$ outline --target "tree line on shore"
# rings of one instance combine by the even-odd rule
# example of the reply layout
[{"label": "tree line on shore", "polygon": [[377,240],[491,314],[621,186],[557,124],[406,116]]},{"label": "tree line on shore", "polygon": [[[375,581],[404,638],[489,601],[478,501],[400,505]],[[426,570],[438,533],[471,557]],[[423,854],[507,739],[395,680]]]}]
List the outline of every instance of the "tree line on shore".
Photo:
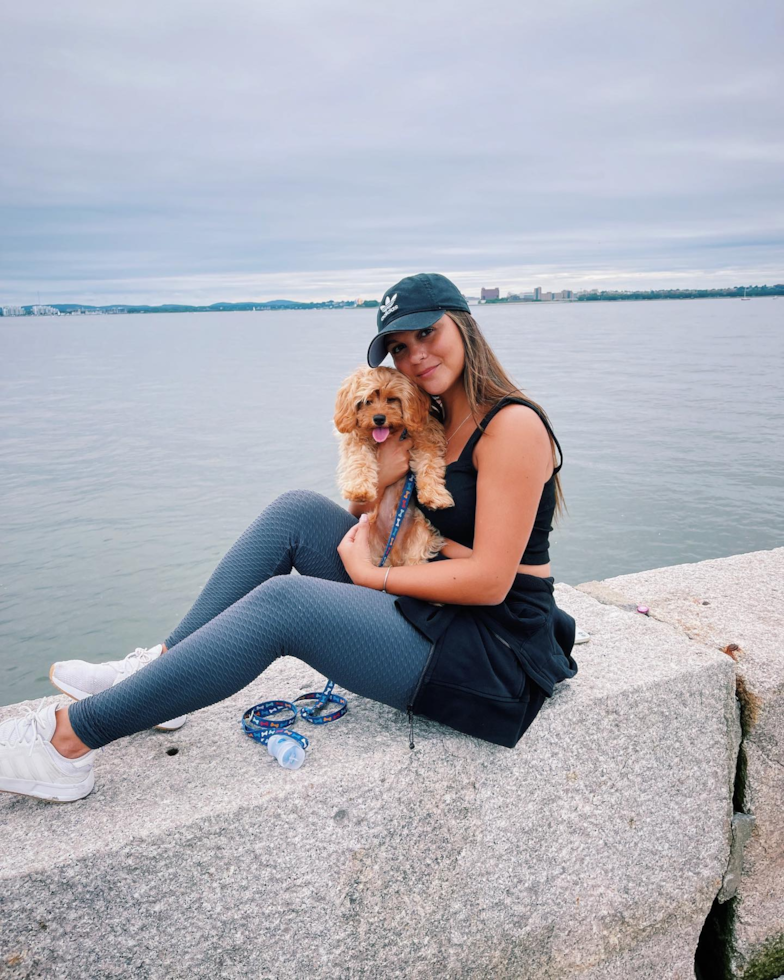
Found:
[{"label": "tree line on shore", "polygon": [[[300,302],[287,300],[276,300],[265,302],[221,302],[205,306],[174,304],[165,304],[157,306],[126,304],[116,304],[109,306],[94,306],[75,304],[50,304],[48,308],[62,314],[97,313],[163,313],[241,311],[291,310],[315,309],[376,308],[380,303],[376,300],[367,300],[360,303],[353,301]],[[672,289],[627,291],[613,290],[593,290],[575,294],[572,300],[544,301],[551,302],[619,301],[640,300],[758,297],[784,295],[784,283],[771,286],[765,285],[742,286],[714,289]],[[0,316],[35,315],[33,305],[2,309],[0,306]],[[511,296],[505,298],[484,300],[484,305],[541,302],[533,299]],[[10,313],[9,309],[21,312]]]}]

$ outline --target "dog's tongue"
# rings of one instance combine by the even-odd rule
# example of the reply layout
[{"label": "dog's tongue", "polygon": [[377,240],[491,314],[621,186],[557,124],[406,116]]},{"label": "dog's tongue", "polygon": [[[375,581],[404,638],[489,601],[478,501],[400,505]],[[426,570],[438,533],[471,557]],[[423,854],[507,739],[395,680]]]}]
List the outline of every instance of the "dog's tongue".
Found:
[{"label": "dog's tongue", "polygon": [[390,431],[388,427],[381,428],[376,428],[372,430],[372,434],[374,439],[379,443],[383,443],[388,436]]}]

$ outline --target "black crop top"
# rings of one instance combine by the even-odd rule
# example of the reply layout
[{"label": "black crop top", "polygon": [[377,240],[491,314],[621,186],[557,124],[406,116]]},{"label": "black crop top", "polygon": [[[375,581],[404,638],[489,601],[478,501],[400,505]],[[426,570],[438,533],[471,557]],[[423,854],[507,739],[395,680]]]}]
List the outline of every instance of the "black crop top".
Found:
[{"label": "black crop top", "polygon": [[547,421],[536,406],[517,396],[502,398],[485,417],[469,439],[458,459],[446,466],[446,486],[455,502],[454,508],[431,510],[418,503],[419,508],[436,529],[446,537],[469,548],[473,547],[475,525],[477,472],[472,461],[473,450],[490,421],[501,408],[508,404],[524,404],[536,411],[555,442],[561,458],[551,477],[544,485],[532,531],[521,559],[521,564],[542,565],[549,563],[549,532],[553,530],[551,523],[555,507],[555,477],[564,462],[560,445]]}]

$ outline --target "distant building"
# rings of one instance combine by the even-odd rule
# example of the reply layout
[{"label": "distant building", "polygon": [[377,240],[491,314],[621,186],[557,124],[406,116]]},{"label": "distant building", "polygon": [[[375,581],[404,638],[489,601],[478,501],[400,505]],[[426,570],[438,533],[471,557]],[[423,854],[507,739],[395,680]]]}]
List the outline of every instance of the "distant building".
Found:
[{"label": "distant building", "polygon": [[33,305],[31,311],[34,316],[50,315],[60,315],[60,311],[55,307],[43,305]]},{"label": "distant building", "polygon": [[480,298],[485,301],[490,300],[498,300],[500,297],[500,289],[496,287],[496,288],[487,289],[482,286]]},{"label": "distant building", "polygon": [[543,292],[541,287],[535,287],[532,298],[537,301],[554,301],[573,300],[573,292],[570,290],[563,290],[559,292]]},{"label": "distant building", "polygon": [[18,306],[2,306],[2,315],[5,317],[20,316],[24,316],[25,312],[23,308]]}]

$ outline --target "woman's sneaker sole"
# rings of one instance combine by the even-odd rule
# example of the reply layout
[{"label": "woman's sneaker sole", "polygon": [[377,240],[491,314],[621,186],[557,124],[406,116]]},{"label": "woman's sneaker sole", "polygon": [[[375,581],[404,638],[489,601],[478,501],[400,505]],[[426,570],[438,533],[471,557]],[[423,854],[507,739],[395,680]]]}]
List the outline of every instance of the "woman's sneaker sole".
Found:
[{"label": "woman's sneaker sole", "polygon": [[0,792],[14,793],[50,802],[72,802],[83,798],[90,794],[94,787],[94,774],[91,770],[83,783],[70,785],[66,787],[20,779],[12,779],[0,777]]},{"label": "woman's sneaker sole", "polygon": [[[55,668],[58,664],[53,664],[49,672],[49,678],[52,685],[65,694],[73,699],[78,701],[90,696],[88,692],[82,691],[74,687],[55,677]],[[156,729],[163,731],[172,731],[177,730],[182,727],[187,719],[187,714],[171,720],[167,721],[155,726]]]}]

